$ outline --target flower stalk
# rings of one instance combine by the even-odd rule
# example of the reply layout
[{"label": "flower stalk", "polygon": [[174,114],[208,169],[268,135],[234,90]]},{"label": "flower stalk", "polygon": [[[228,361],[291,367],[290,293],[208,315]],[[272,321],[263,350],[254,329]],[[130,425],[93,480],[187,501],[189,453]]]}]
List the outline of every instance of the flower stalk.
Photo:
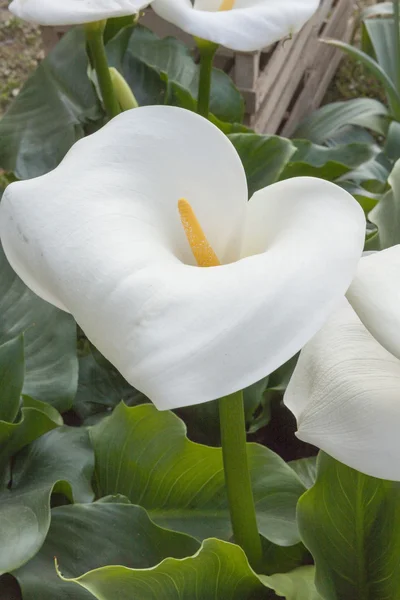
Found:
[{"label": "flower stalk", "polygon": [[91,59],[96,72],[99,86],[105,110],[110,119],[116,116],[121,112],[118,101],[115,94],[112,80],[109,69],[104,43],[103,35],[106,24],[106,20],[103,20],[85,24],[85,30],[87,41],[91,55]]},{"label": "flower stalk", "polygon": [[254,501],[248,463],[246,444],[246,435],[243,396],[244,392],[240,391],[219,400],[219,407],[222,449],[225,479],[234,538],[235,542],[243,548],[253,569],[260,572],[262,561],[262,550],[261,541],[258,531]]},{"label": "flower stalk", "polygon": [[197,113],[208,119],[209,113],[211,86],[212,70],[214,58],[218,45],[200,38],[195,38],[200,54],[200,72],[198,94]]}]

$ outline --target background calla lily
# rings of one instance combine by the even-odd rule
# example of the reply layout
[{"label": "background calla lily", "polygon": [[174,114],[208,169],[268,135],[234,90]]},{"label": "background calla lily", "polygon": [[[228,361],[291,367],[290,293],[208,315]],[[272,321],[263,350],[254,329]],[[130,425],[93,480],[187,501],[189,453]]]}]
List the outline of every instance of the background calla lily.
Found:
[{"label": "background calla lily", "polygon": [[400,245],[362,258],[355,279],[350,288],[342,305],[303,350],[285,395],[285,403],[297,418],[299,438],[322,449],[338,460],[368,475],[393,480],[400,480],[400,279]]},{"label": "background calla lily", "polygon": [[93,22],[113,17],[128,16],[136,13],[150,3],[150,1],[138,0],[13,0],[9,6],[9,10],[18,17],[36,24],[48,26],[81,24]]},{"label": "background calla lily", "polygon": [[[361,208],[347,192],[327,181],[311,178],[291,179],[258,191],[248,203],[246,178],[239,156],[229,140],[211,123],[188,110],[155,105],[125,112],[96,133],[76,143],[56,170],[42,177],[9,185],[0,205],[0,236],[10,264],[33,291],[49,302],[72,313],[89,338],[133,385],[150,397],[160,410],[204,402],[233,393],[261,379],[289,359],[317,332],[351,283],[364,243],[365,219]],[[222,266],[206,268],[197,267],[179,216],[178,201],[183,197],[189,202]]]},{"label": "background calla lily", "polygon": [[194,0],[194,4],[189,0],[154,0],[152,7],[159,16],[172,23],[191,35],[219,44],[234,50],[246,52],[259,50],[275,42],[300,30],[303,25],[310,19],[319,6],[319,0]]}]

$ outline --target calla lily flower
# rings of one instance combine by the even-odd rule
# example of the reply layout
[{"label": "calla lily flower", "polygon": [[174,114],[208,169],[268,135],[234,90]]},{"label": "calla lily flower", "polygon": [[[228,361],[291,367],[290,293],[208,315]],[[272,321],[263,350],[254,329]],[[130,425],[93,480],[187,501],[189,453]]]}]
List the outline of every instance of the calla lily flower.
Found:
[{"label": "calla lily flower", "polygon": [[269,45],[300,30],[305,23],[312,17],[320,4],[319,0],[193,0],[154,0],[152,7],[157,14],[191,35],[219,44],[236,51],[248,52],[260,50]]},{"label": "calla lily flower", "polygon": [[231,394],[261,379],[289,359],[316,333],[346,291],[355,274],[364,243],[365,217],[357,202],[346,191],[326,181],[312,178],[290,179],[258,191],[249,202],[246,178],[239,156],[230,141],[212,123],[193,113],[176,107],[150,106],[124,112],[97,132],[74,145],[57,169],[39,178],[11,184],[6,190],[0,206],[0,237],[9,262],[26,284],[39,296],[63,310],[70,312],[89,338],[130,383],[149,397],[162,410],[205,402]]},{"label": "calla lily flower", "polygon": [[48,26],[69,25],[88,23],[115,17],[127,16],[135,14],[149,4],[150,0],[145,1],[143,0],[13,0],[9,6],[9,10],[16,16],[24,20],[40,25]]},{"label": "calla lily flower", "polygon": [[400,481],[400,280],[400,245],[387,250],[362,257],[357,274],[341,306],[302,351],[296,368],[285,394],[285,403],[297,418],[299,438],[322,449],[338,460],[366,474],[380,478]]}]

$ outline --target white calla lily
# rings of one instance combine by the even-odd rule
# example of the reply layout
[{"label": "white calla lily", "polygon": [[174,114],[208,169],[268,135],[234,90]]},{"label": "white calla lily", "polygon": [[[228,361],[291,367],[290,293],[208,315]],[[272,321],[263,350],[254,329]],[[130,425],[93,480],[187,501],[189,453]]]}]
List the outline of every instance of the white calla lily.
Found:
[{"label": "white calla lily", "polygon": [[150,4],[150,0],[38,0],[13,0],[9,6],[9,10],[16,16],[24,20],[40,25],[49,26],[83,24],[103,20],[113,17],[117,17],[133,15],[146,6]]},{"label": "white calla lily", "polygon": [[285,405],[295,414],[298,424],[297,437],[322,449],[338,460],[366,474],[381,478],[400,481],[400,357],[399,353],[400,343],[400,245],[362,258],[355,278],[342,305],[302,351],[296,368],[285,395]]},{"label": "white calla lily", "polygon": [[[151,106],[124,112],[99,131],[77,143],[54,171],[37,179],[13,183],[7,188],[0,206],[0,232],[2,244],[12,266],[29,287],[44,299],[71,313],[90,339],[133,385],[151,398],[160,410],[205,402],[238,391],[267,375],[293,356],[319,329],[352,282],[364,243],[365,219],[361,208],[346,191],[326,181],[312,178],[291,179],[258,191],[248,203],[246,178],[241,161],[230,141],[212,124],[194,113],[173,107]],[[202,242],[188,241],[193,233],[179,200],[187,199],[222,266],[198,268],[191,247],[203,252]]]},{"label": "white calla lily", "polygon": [[319,0],[244,0],[181,0],[154,0],[151,7],[159,16],[172,23],[191,35],[219,44],[236,51],[246,52],[259,50],[287,36],[297,32],[312,16],[319,7]]}]

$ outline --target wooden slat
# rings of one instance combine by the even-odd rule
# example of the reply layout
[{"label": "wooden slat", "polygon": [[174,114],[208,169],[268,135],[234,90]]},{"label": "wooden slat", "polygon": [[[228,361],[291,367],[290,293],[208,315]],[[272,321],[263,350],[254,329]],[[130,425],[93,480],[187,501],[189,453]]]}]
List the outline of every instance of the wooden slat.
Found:
[{"label": "wooden slat", "polygon": [[289,52],[277,77],[267,91],[269,80],[269,63],[260,79],[259,85],[262,90],[259,95],[263,105],[258,107],[257,113],[253,116],[252,123],[257,132],[268,133],[276,133],[301,80],[314,57],[314,51],[318,33],[332,6],[333,0],[324,0],[317,12],[297,36],[293,40]]},{"label": "wooden slat", "polygon": [[[319,106],[334,75],[344,54],[336,49],[318,42],[318,46],[312,66],[304,83],[304,87],[291,111],[286,122],[280,131],[281,135],[288,137],[292,134],[300,122],[309,114]],[[340,39],[347,42],[350,41],[354,26],[354,5],[348,0],[340,0],[336,6],[333,14],[321,33],[321,38],[331,38]]]}]

